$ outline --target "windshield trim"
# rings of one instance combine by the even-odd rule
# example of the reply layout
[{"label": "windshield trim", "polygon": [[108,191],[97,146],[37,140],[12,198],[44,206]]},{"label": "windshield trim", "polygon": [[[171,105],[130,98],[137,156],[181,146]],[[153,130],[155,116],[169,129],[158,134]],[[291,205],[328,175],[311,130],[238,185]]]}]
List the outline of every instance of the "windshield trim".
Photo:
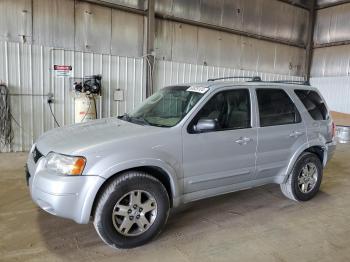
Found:
[{"label": "windshield trim", "polygon": [[[134,110],[130,115],[127,115],[127,118],[122,116],[118,117],[122,120],[141,125],[145,126],[146,125],[157,127],[166,128],[171,128],[179,125],[185,119],[186,119],[189,114],[191,114],[192,110],[197,107],[197,106],[208,93],[210,93],[210,88],[206,86],[202,85],[205,90],[204,92],[196,91],[188,91],[186,90],[194,86],[190,85],[175,85],[171,86],[167,86],[157,91],[158,92],[173,90],[186,91],[192,93],[191,97],[196,97],[194,103],[186,114],[187,109],[186,108],[190,101],[186,101],[186,103],[182,109],[181,108],[178,116],[179,120],[175,124],[167,125],[163,125],[162,121],[159,121],[160,123],[149,121],[144,113],[142,116],[142,110],[140,116],[137,115],[138,111],[143,109],[141,107],[148,105],[145,103],[144,105],[145,100],[136,108]],[[173,117],[163,117],[163,119],[170,119]],[[189,99],[192,99],[189,95],[184,96]],[[152,115],[148,118],[157,118],[157,116],[152,116]],[[140,118],[144,118],[139,121],[134,119]],[[199,84],[198,87],[202,87]],[[146,123],[142,123],[140,122],[148,122]],[[175,116],[173,118],[177,119]],[[152,119],[155,120],[157,119]]]}]

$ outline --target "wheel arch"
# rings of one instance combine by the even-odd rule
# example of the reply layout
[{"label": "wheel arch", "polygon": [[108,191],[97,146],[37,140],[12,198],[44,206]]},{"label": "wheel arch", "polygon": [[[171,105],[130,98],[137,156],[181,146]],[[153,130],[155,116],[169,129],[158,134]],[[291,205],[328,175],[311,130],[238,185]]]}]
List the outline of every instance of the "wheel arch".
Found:
[{"label": "wheel arch", "polygon": [[317,145],[319,146],[314,146],[310,147],[303,151],[304,152],[309,152],[315,154],[320,159],[321,163],[324,163],[325,155],[324,157],[325,152],[324,147]]},{"label": "wheel arch", "polygon": [[325,162],[325,148],[323,145],[317,144],[307,144],[299,149],[293,156],[288,165],[284,180],[283,179],[283,183],[287,181],[296,163],[299,158],[303,153],[308,152],[315,154],[320,160],[323,166],[325,165],[324,160]]},{"label": "wheel arch", "polygon": [[116,178],[126,172],[133,171],[139,171],[144,172],[157,179],[163,184],[168,194],[170,202],[170,207],[174,207],[174,200],[177,195],[177,189],[172,177],[168,172],[161,167],[152,165],[146,165],[140,166],[133,167],[119,171],[107,178],[98,190],[94,198],[93,204],[91,210],[91,216],[93,216],[95,211],[98,200],[106,187]]}]

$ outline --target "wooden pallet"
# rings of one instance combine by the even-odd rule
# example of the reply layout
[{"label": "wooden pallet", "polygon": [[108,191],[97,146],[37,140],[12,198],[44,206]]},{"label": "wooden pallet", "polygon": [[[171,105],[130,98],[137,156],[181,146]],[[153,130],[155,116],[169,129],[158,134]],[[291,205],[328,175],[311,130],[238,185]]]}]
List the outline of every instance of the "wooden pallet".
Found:
[{"label": "wooden pallet", "polygon": [[346,126],[350,126],[350,114],[343,113],[332,111],[331,110],[331,115],[336,125]]}]

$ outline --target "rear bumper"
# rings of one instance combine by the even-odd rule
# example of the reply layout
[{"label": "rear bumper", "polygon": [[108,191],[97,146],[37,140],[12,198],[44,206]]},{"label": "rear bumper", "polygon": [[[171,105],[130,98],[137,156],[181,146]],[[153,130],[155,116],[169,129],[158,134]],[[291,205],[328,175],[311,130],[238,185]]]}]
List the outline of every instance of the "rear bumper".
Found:
[{"label": "rear bumper", "polygon": [[34,202],[42,209],[51,214],[62,217],[74,220],[76,223],[84,224],[89,222],[93,203],[98,190],[105,180],[98,176],[62,176],[50,172],[44,168],[44,157],[42,158],[35,164],[30,155],[27,164],[28,168],[26,172],[26,175],[31,196]]},{"label": "rear bumper", "polygon": [[324,167],[331,158],[332,158],[336,149],[336,144],[337,144],[335,139],[333,139],[332,142],[326,143],[325,148],[325,155],[323,163],[324,165]]}]

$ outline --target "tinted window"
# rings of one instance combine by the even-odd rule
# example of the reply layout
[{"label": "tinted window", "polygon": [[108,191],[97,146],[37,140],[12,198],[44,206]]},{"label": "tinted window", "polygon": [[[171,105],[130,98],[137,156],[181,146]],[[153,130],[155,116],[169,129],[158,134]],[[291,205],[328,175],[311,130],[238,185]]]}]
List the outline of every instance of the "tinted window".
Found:
[{"label": "tinted window", "polygon": [[300,115],[291,99],[284,90],[278,89],[257,89],[257,94],[259,110],[260,122],[260,127],[269,126],[291,124],[301,122]]},{"label": "tinted window", "polygon": [[221,130],[238,129],[247,128],[251,127],[250,98],[249,94],[249,90],[245,89],[234,89],[236,90],[224,91],[219,93],[213,96],[204,106],[197,115],[194,120],[193,125],[197,123],[199,119],[214,119],[217,123],[217,127],[216,131]]},{"label": "tinted window", "polygon": [[309,113],[314,120],[324,120],[328,119],[328,114],[327,109],[324,103],[324,102],[317,92],[309,90],[295,90],[296,95],[297,95],[302,102]]}]

